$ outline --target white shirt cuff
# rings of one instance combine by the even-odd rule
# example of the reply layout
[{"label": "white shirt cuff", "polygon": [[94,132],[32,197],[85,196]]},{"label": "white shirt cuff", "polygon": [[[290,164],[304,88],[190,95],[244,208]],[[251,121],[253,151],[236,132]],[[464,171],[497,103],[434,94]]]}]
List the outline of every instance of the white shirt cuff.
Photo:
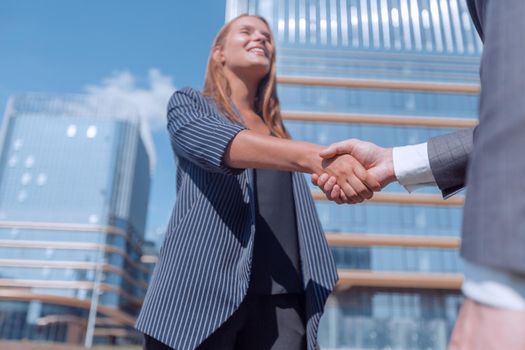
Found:
[{"label": "white shirt cuff", "polygon": [[463,293],[468,297],[480,303],[502,309],[518,310],[521,311],[525,310],[525,277],[519,274],[515,274],[505,271],[481,265],[464,260],[464,273],[465,279],[462,286]]},{"label": "white shirt cuff", "polygon": [[422,143],[420,144],[393,148],[393,162],[395,175],[399,183],[409,192],[411,192],[419,188],[429,186],[435,186],[436,183],[430,166],[427,147],[427,143]]}]

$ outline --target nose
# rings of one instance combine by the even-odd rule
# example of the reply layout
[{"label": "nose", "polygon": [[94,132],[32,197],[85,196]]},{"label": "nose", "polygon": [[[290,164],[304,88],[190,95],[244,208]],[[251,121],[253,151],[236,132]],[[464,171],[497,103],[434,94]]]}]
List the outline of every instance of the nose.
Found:
[{"label": "nose", "polygon": [[253,40],[256,41],[263,42],[263,43],[267,41],[267,37],[259,31],[254,31],[253,34]]}]

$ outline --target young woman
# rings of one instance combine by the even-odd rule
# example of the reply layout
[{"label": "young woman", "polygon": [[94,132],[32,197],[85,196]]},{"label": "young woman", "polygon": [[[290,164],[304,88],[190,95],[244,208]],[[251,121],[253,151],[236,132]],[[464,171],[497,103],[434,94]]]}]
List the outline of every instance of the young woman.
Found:
[{"label": "young woman", "polygon": [[276,93],[275,52],[272,34],[266,21],[261,17],[242,15],[225,25],[217,35],[210,56],[203,95],[191,87],[175,92],[168,105],[168,128],[173,150],[177,158],[177,200],[155,270],[137,322],[137,329],[145,334],[145,349],[215,349],[313,349],[317,347],[317,328],[326,300],[337,279],[335,264],[324,236],[309,189],[301,172],[332,175],[348,200],[358,202],[370,197],[378,185],[357,161],[347,155],[324,162],[319,156],[320,146],[290,140],[281,118],[279,102]]}]

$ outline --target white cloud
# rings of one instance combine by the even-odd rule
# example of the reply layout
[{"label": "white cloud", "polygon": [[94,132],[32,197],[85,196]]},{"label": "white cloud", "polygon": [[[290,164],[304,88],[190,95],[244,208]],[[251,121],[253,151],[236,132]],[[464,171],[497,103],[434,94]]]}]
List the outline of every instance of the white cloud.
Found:
[{"label": "white cloud", "polygon": [[97,106],[100,114],[100,108],[115,117],[128,118],[134,118],[138,116],[146,120],[152,129],[164,128],[166,124],[166,107],[169,99],[175,88],[171,77],[163,74],[157,69],[153,68],[148,71],[148,86],[142,87],[138,85],[135,77],[129,71],[117,72],[104,79],[100,85],[89,85],[85,87],[85,91],[89,97]]},{"label": "white cloud", "polygon": [[135,77],[129,71],[117,72],[104,79],[100,85],[89,85],[85,87],[86,97],[79,107],[84,112],[95,109],[97,115],[105,115],[114,118],[141,120],[141,135],[149,155],[151,171],[155,168],[156,156],[153,142],[151,136],[150,128],[154,130],[166,128],[166,109],[169,98],[175,90],[172,77],[162,74],[159,69],[151,68],[148,73],[148,86],[142,87],[138,85]]},{"label": "white cloud", "polygon": [[[83,94],[66,94],[56,95],[43,93],[28,94],[27,104],[23,94],[15,100],[22,105],[20,113],[30,114],[35,113],[47,113],[57,116],[95,117],[99,118],[124,119],[139,123],[141,136],[149,155],[151,172],[155,168],[156,160],[155,150],[150,130],[160,130],[166,128],[166,112],[168,100],[174,91],[175,87],[170,76],[164,75],[157,69],[153,68],[149,70],[146,87],[139,86],[135,77],[129,72],[116,72],[102,80],[101,84],[85,86]],[[17,106],[9,104],[8,109],[17,108]],[[77,132],[69,131],[72,135]]]}]

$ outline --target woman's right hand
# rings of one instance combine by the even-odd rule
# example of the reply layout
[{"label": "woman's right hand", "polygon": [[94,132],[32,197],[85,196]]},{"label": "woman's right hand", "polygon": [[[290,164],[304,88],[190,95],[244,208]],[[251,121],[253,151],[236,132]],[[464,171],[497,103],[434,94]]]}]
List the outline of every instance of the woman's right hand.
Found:
[{"label": "woman's right hand", "polygon": [[360,162],[350,155],[344,154],[322,161],[323,172],[321,184],[315,182],[314,179],[319,179],[318,174],[313,174],[312,181],[321,188],[326,195],[328,199],[332,200],[339,204],[344,203],[354,204],[360,203],[373,197],[373,193],[381,189],[380,183],[372,176],[368,172]]},{"label": "woman's right hand", "polygon": [[380,185],[358,161],[353,156],[346,154],[336,155],[329,159],[325,159],[319,155],[325,148],[321,146],[306,142],[289,140],[261,134],[252,130],[243,130],[235,136],[225,154],[224,160],[226,165],[233,168],[267,168],[288,171],[296,171],[313,174],[321,174],[326,173],[330,176],[334,176],[336,185],[335,189],[341,188],[338,196],[341,200],[331,199],[337,202],[346,203],[359,203],[373,196],[373,191],[380,190]]}]

